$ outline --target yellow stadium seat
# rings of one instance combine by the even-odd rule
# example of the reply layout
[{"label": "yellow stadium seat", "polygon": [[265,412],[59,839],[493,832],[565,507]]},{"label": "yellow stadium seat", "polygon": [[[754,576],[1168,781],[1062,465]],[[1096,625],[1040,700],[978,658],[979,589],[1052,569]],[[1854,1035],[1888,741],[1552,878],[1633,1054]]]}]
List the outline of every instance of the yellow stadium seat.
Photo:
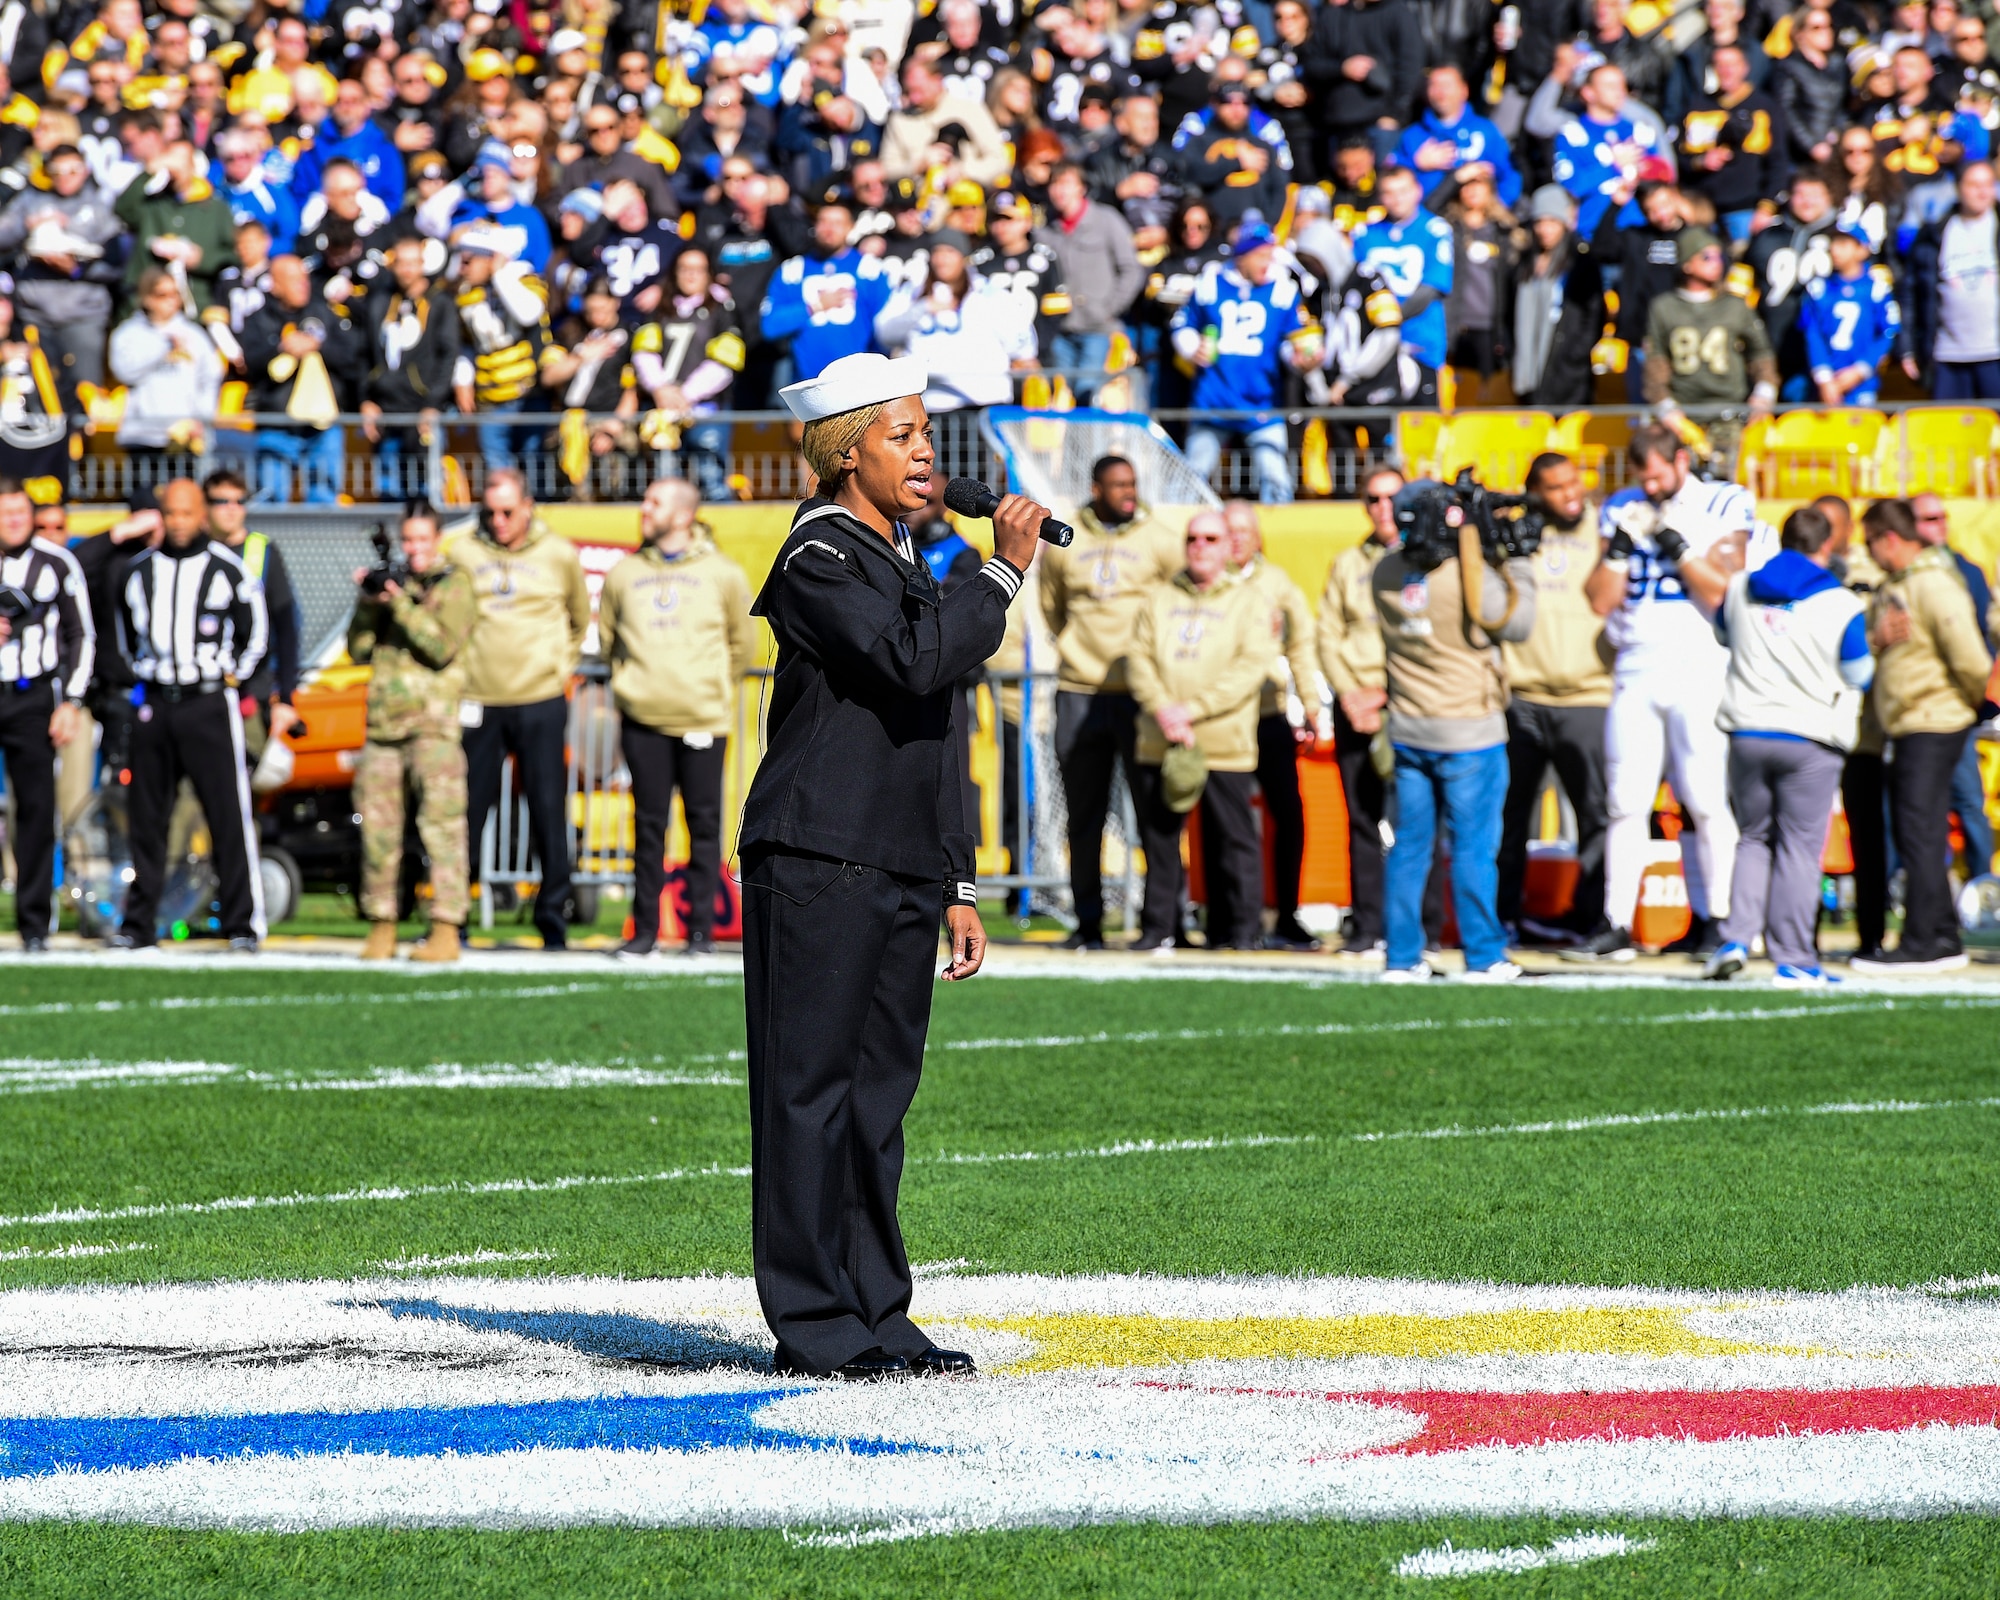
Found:
[{"label": "yellow stadium seat", "polygon": [[1536,456],[1547,451],[1556,420],[1551,413],[1537,410],[1482,410],[1458,412],[1447,421],[1439,452],[1439,477],[1449,479],[1466,467],[1476,468],[1480,481],[1489,488],[1504,492],[1518,492],[1523,488],[1528,468]]},{"label": "yellow stadium seat", "polygon": [[231,380],[223,384],[219,394],[217,416],[217,428],[250,431],[255,424],[244,414],[248,396],[248,383],[242,380]]},{"label": "yellow stadium seat", "polygon": [[1879,493],[1880,450],[1891,423],[1883,413],[1861,408],[1845,408],[1829,411],[1790,411],[1772,418],[1765,429],[1746,428],[1738,453],[1738,478],[1766,498],[1801,499],[1827,493],[1851,495]]},{"label": "yellow stadium seat", "polygon": [[1946,496],[1988,497],[1996,493],[1996,451],[2000,451],[2000,414],[1984,408],[1922,407],[1901,413],[1899,427],[1884,437],[1881,481],[1906,495],[1928,492]]},{"label": "yellow stadium seat", "polygon": [[1434,477],[1440,473],[1440,453],[1447,419],[1436,411],[1405,411],[1397,414],[1395,421],[1395,440],[1403,471],[1409,478]]},{"label": "yellow stadium seat", "polygon": [[1548,447],[1577,461],[1586,491],[1594,493],[1618,487],[1616,470],[1607,472],[1607,462],[1622,457],[1629,444],[1633,419],[1627,415],[1600,415],[1587,412],[1572,412],[1559,419],[1551,431]]}]

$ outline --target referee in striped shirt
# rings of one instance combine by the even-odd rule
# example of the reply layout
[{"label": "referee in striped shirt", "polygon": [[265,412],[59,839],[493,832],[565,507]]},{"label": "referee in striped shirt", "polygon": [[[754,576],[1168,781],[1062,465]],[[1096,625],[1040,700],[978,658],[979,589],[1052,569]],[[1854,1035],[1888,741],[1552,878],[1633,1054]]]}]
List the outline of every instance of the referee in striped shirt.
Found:
[{"label": "referee in striped shirt", "polygon": [[0,617],[0,754],[4,754],[6,781],[15,798],[16,918],[24,950],[46,951],[53,910],[53,866],[57,827],[54,755],[82,729],[81,702],[92,673],[95,639],[83,572],[67,549],[34,535],[34,504],[18,479],[0,476],[0,584],[9,589]]},{"label": "referee in striped shirt", "polygon": [[250,678],[268,650],[268,621],[262,586],[230,547],[207,536],[208,507],[203,489],[190,479],[175,479],[159,489],[163,542],[134,556],[114,589],[118,641],[137,683],[128,808],[133,877],[121,927],[107,942],[115,950],[151,949],[157,942],[155,919],[165,877],[169,825],[179,779],[191,781],[208,823],[219,886],[220,930],[234,953],[254,953],[266,929],[241,723],[234,689]]}]

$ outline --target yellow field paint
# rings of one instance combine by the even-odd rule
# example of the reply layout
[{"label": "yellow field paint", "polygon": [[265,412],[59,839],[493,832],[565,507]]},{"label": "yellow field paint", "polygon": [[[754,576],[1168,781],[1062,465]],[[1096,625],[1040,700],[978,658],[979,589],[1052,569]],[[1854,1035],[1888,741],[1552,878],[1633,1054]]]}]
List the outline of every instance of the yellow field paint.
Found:
[{"label": "yellow field paint", "polygon": [[968,1326],[1006,1331],[1034,1342],[1035,1353],[1007,1368],[1019,1372],[1118,1366],[1169,1366],[1204,1360],[1391,1358],[1556,1354],[1671,1356],[1811,1355],[1811,1350],[1714,1338],[1687,1327],[1687,1311],[1658,1308],[1590,1308],[1554,1311],[1525,1309],[1452,1315],[1368,1314],[1343,1317],[1246,1317],[1210,1320],[1133,1315],[1063,1315],[963,1319]]}]

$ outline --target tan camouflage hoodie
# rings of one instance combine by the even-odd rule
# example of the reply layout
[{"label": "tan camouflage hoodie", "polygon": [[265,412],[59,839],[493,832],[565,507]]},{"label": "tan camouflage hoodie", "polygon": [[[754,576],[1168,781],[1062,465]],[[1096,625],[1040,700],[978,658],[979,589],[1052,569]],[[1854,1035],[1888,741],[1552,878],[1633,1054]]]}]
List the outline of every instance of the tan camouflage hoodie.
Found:
[{"label": "tan camouflage hoodie", "polygon": [[738,683],[754,661],[757,638],[747,577],[737,565],[719,553],[711,539],[701,532],[683,552],[672,558],[650,544],[620,561],[606,577],[599,601],[600,646],[611,668],[613,696],[621,714],[647,727],[679,738],[690,734],[726,737],[733,731]]},{"label": "tan camouflage hoodie", "polygon": [[1259,587],[1228,575],[1203,592],[1184,570],[1145,598],[1139,608],[1130,650],[1131,689],[1142,713],[1137,726],[1137,760],[1154,766],[1163,762],[1167,741],[1152,713],[1167,705],[1188,707],[1197,743],[1213,771],[1248,772],[1256,769],[1258,708],[1262,686],[1277,661],[1277,643],[1271,628],[1269,598]]},{"label": "tan camouflage hoodie", "polygon": [[1131,645],[1133,626],[1145,595],[1173,578],[1184,566],[1184,540],[1140,505],[1131,521],[1107,530],[1087,504],[1075,514],[1076,538],[1068,549],[1044,544],[1039,553],[1039,592],[1044,618],[1058,646],[1060,690],[1091,694],[1129,692],[1125,657]]},{"label": "tan camouflage hoodie", "polygon": [[565,696],[590,625],[590,602],[582,564],[573,545],[536,516],[521,547],[510,550],[474,531],[451,536],[444,545],[444,558],[468,572],[478,598],[479,620],[466,653],[465,698],[482,706],[511,707]]}]

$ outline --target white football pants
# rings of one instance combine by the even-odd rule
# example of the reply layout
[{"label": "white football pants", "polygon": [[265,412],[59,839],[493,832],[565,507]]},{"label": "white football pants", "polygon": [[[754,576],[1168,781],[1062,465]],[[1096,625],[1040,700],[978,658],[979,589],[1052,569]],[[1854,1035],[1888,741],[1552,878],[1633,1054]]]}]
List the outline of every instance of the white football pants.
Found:
[{"label": "white football pants", "polygon": [[1690,906],[1699,918],[1727,917],[1738,830],[1727,799],[1728,737],[1715,723],[1726,672],[1726,656],[1712,671],[1700,664],[1676,671],[1656,670],[1616,684],[1606,723],[1608,818],[1605,861],[1607,918],[1614,927],[1631,928],[1650,839],[1650,816],[1663,771],[1695,831],[1695,848],[1682,852]]}]

